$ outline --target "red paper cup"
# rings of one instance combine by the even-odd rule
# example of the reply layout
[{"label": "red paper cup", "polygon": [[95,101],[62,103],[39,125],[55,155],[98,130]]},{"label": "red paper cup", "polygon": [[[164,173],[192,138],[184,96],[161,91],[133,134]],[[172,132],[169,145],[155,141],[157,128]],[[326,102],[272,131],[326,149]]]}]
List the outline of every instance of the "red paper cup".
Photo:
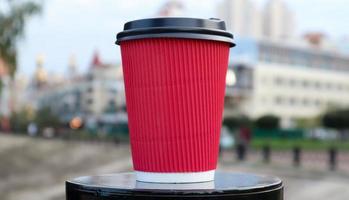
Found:
[{"label": "red paper cup", "polygon": [[[228,64],[229,48],[233,46],[231,34],[225,32],[224,22],[217,20],[210,20],[183,18],[155,18],[134,21],[126,24],[124,32],[119,33],[117,42],[121,47],[122,60],[124,76],[132,155],[134,169],[139,181],[173,183],[213,181],[217,162],[225,89],[225,78]],[[182,32],[175,29],[181,27]]]}]

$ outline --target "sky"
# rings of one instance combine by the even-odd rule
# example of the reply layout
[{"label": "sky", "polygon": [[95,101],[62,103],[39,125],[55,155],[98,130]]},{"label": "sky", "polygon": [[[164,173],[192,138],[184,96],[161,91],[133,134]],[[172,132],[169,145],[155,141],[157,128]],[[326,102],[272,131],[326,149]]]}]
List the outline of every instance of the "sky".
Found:
[{"label": "sky", "polygon": [[[114,44],[116,34],[121,31],[125,22],[136,19],[148,17],[153,17],[167,0],[55,0],[48,0],[43,2],[43,13],[30,19],[26,27],[26,36],[18,43],[19,51],[19,74],[33,75],[36,66],[35,61],[39,54],[45,59],[44,65],[49,73],[53,73],[66,74],[70,56],[74,56],[77,64],[78,70],[82,72],[86,71],[90,64],[94,52],[98,51],[100,56],[105,63],[120,63],[120,52],[119,47]],[[335,40],[349,35],[349,13],[347,8],[349,7],[349,1],[345,0],[284,0],[295,15],[297,24],[295,28],[298,35],[308,31],[320,31],[325,33],[331,38]],[[215,14],[217,5],[222,0],[182,0],[185,7],[184,15],[190,17],[208,18],[216,16]],[[250,0],[261,8],[267,0]]]}]

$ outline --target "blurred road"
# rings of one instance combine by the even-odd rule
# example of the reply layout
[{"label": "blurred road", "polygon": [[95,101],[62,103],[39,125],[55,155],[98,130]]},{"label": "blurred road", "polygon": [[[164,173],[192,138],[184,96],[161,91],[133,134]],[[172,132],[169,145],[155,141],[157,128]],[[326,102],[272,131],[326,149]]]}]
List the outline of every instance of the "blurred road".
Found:
[{"label": "blurred road", "polygon": [[[33,200],[64,200],[64,180],[74,177],[86,175],[112,173],[131,170],[131,162],[129,149],[129,145],[117,145],[112,143],[51,140],[36,138],[30,138],[22,136],[15,136],[0,134],[0,199],[5,200],[16,200],[20,199]],[[285,184],[285,199],[290,200],[319,200],[323,199],[340,200],[347,200],[349,197],[349,190],[347,190],[349,183],[349,174],[341,172],[330,172],[326,170],[303,168],[295,168],[291,166],[272,164],[268,165],[264,164],[256,159],[251,159],[245,162],[236,162],[232,156],[228,154],[221,159],[219,165],[219,169],[229,171],[249,172],[274,175],[282,178]]]},{"label": "blurred road", "polygon": [[324,170],[312,170],[301,168],[296,168],[291,166],[287,167],[273,164],[267,165],[260,162],[253,163],[253,162],[233,162],[229,163],[219,164],[219,170],[245,172],[263,174],[271,175],[280,177],[283,180],[285,188],[285,200],[325,200],[329,199],[334,200],[347,200],[349,197],[349,190],[347,189],[349,184],[349,174],[345,174],[337,172],[332,172]]}]

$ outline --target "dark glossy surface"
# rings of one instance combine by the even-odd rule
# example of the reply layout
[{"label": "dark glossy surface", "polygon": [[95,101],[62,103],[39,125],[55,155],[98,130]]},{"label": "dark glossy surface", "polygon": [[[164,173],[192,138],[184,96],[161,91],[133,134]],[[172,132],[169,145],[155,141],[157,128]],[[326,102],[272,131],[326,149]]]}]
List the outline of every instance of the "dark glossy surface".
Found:
[{"label": "dark glossy surface", "polygon": [[200,199],[233,199],[238,200],[242,199],[257,200],[283,200],[283,189],[281,180],[277,178],[252,174],[218,172],[216,174],[215,181],[209,182],[186,184],[160,184],[139,182],[135,180],[135,175],[132,173],[125,173],[106,175],[80,177],[66,182],[67,200],[77,199],[75,200],[110,199],[141,199],[146,197],[146,199],[195,199],[200,197]]}]

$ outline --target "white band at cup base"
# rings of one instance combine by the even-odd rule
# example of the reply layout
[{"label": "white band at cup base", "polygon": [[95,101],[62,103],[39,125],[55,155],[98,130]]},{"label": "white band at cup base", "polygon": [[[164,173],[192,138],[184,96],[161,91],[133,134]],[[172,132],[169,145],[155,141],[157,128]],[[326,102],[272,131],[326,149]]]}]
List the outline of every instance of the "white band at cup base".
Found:
[{"label": "white band at cup base", "polygon": [[211,171],[198,172],[194,172],[182,173],[184,172],[178,173],[159,173],[151,172],[135,171],[136,175],[136,180],[139,181],[145,182],[160,183],[188,183],[205,182],[212,181],[214,180],[214,176],[215,170],[209,170]]}]

